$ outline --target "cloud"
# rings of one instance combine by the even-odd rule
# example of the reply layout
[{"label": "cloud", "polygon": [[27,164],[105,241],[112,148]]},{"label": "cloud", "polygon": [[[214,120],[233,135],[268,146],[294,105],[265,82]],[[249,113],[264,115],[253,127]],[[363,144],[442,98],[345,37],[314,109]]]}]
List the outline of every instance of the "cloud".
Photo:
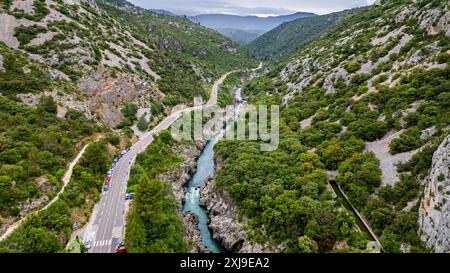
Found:
[{"label": "cloud", "polygon": [[219,0],[154,0],[150,1],[142,0],[129,0],[133,3],[144,8],[155,9],[165,9],[178,14],[184,14],[189,15],[207,13],[221,13],[243,15],[251,15],[255,14],[268,15],[277,15],[288,14],[301,11],[306,12],[313,12],[319,14],[323,14],[351,8],[365,6],[375,1],[373,0],[286,0]]}]

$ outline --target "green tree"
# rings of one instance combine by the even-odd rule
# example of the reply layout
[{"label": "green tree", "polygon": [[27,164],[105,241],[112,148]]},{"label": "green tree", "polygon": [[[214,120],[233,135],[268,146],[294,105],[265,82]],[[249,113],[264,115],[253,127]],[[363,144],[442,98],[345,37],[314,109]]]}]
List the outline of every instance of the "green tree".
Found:
[{"label": "green tree", "polygon": [[318,252],[318,246],[316,242],[308,237],[308,236],[305,235],[298,238],[298,244],[299,252],[302,253],[314,253]]},{"label": "green tree", "polygon": [[149,125],[146,119],[145,115],[144,115],[140,117],[138,123],[137,122],[137,127],[140,131],[144,131],[143,132],[147,130]]},{"label": "green tree", "polygon": [[57,113],[57,104],[53,98],[54,97],[48,96],[41,96],[38,106],[38,107],[42,109],[48,113],[55,114]]}]

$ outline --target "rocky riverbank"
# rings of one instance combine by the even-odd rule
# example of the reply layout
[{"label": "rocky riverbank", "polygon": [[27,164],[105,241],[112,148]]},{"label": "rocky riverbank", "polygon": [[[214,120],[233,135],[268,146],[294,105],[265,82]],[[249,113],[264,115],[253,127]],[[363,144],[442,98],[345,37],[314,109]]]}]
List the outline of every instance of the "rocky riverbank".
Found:
[{"label": "rocky riverbank", "polygon": [[191,252],[196,253],[209,253],[210,251],[203,245],[199,229],[198,228],[198,219],[196,215],[190,213],[186,214],[182,214],[181,209],[184,199],[186,193],[185,184],[187,184],[196,170],[196,160],[200,155],[206,142],[202,141],[198,141],[193,145],[186,145],[178,147],[176,152],[183,156],[184,160],[179,169],[167,173],[160,176],[160,179],[171,182],[174,196],[179,208],[179,214],[185,228],[184,239],[191,247]]},{"label": "rocky riverbank", "polygon": [[243,224],[238,221],[237,207],[227,192],[222,191],[217,189],[215,179],[210,177],[206,182],[206,186],[202,189],[200,203],[206,208],[210,218],[209,226],[213,231],[213,236],[226,250],[231,252],[248,253],[280,252],[280,249],[271,250],[268,244],[262,245],[253,242],[249,240],[246,230]]}]

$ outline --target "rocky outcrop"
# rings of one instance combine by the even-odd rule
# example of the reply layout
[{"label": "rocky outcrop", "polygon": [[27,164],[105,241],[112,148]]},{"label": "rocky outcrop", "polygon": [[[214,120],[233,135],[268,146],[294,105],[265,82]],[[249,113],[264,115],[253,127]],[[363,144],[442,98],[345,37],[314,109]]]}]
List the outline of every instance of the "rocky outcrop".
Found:
[{"label": "rocky outcrop", "polygon": [[[62,114],[57,116],[62,118],[68,109],[75,109],[85,114],[89,119],[98,116],[100,121],[107,126],[114,127],[121,123],[124,117],[120,109],[126,104],[133,103],[142,106],[150,105],[152,100],[160,100],[162,95],[154,84],[155,83],[145,81],[133,76],[125,74],[119,74],[114,77],[107,72],[96,70],[78,81],[78,85],[81,90],[76,94],[66,94],[55,90],[42,92],[47,96],[51,96],[57,102]],[[36,107],[42,94],[28,93],[16,95],[20,100],[31,107]]]},{"label": "rocky outcrop", "polygon": [[4,72],[5,70],[3,66],[3,56],[4,55],[0,54],[0,72]]},{"label": "rocky outcrop", "polygon": [[184,239],[191,247],[191,252],[198,253],[206,253],[211,252],[203,245],[198,225],[198,219],[196,215],[190,213],[184,214],[181,213],[181,207],[183,203],[186,192],[184,185],[189,182],[196,169],[196,160],[200,155],[205,142],[197,142],[196,145],[191,145],[178,147],[177,154],[181,154],[184,158],[184,162],[181,164],[180,168],[169,172],[165,174],[160,175],[161,180],[169,181],[171,183],[175,199],[180,208],[179,213],[184,226]]},{"label": "rocky outcrop", "polygon": [[185,240],[189,243],[191,244],[192,248],[191,247],[191,252],[196,253],[213,253],[207,248],[206,248],[202,242],[201,235],[198,227],[199,223],[198,217],[194,214],[190,213],[188,213],[182,216],[184,217],[182,218],[185,229]]},{"label": "rocky outcrop", "polygon": [[260,245],[249,240],[244,225],[238,221],[237,212],[237,208],[230,196],[225,192],[217,189],[215,179],[211,178],[206,181],[206,185],[201,192],[201,204],[206,208],[210,218],[209,226],[213,231],[213,237],[226,249],[231,252],[248,253],[255,253],[274,252],[274,250],[270,250],[268,245]]},{"label": "rocky outcrop", "polygon": [[424,196],[421,202],[419,213],[419,221],[421,238],[429,248],[434,248],[435,252],[439,253],[446,252],[450,252],[450,169],[450,135],[448,135],[434,153],[432,163],[432,167],[429,174],[424,181],[425,187]]}]

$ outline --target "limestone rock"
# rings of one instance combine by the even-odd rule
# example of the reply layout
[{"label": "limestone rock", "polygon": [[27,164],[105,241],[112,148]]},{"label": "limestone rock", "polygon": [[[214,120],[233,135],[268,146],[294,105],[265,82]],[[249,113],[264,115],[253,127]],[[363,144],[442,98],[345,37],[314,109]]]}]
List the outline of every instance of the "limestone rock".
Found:
[{"label": "limestone rock", "polygon": [[271,250],[268,244],[262,245],[255,243],[248,239],[246,230],[243,224],[239,222],[237,215],[237,208],[230,196],[226,192],[218,190],[214,179],[211,178],[206,181],[206,185],[201,192],[201,204],[205,206],[209,214],[210,220],[209,226],[213,231],[213,235],[214,239],[221,243],[222,246],[229,251],[243,253],[254,253],[277,252],[281,251],[282,249]]},{"label": "limestone rock", "polygon": [[429,174],[424,181],[425,187],[424,196],[421,202],[419,213],[419,221],[421,238],[428,247],[434,248],[435,252],[440,253],[444,252],[446,253],[450,252],[450,170],[450,135],[448,135],[441,144],[433,155],[432,166]]}]

